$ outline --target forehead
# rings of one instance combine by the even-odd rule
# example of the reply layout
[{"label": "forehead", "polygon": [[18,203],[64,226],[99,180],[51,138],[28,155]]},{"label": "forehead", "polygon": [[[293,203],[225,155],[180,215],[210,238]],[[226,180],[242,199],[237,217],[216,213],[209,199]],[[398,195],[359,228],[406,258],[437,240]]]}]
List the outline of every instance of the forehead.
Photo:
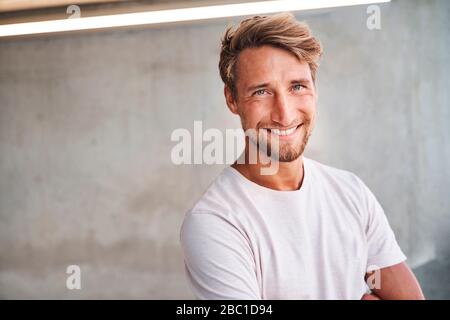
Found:
[{"label": "forehead", "polygon": [[276,80],[281,81],[299,78],[304,78],[311,79],[310,69],[308,63],[301,61],[292,53],[286,50],[269,46],[263,46],[256,48],[247,48],[240,53],[237,64],[238,81],[244,84],[261,81],[268,82]]}]

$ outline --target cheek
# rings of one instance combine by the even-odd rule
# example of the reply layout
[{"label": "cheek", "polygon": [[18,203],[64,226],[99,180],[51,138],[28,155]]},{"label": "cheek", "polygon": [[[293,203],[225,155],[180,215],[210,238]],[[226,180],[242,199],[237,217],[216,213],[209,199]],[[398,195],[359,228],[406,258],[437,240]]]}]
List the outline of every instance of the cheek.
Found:
[{"label": "cheek", "polygon": [[315,97],[311,95],[306,95],[308,96],[304,96],[300,97],[298,103],[300,111],[304,114],[305,118],[312,120],[315,116],[316,108],[316,102]]},{"label": "cheek", "polygon": [[270,118],[270,108],[268,108],[264,103],[258,102],[259,103],[253,103],[245,104],[241,110],[241,118],[243,118],[244,119],[246,124],[250,127],[255,127],[259,122],[263,122]]}]

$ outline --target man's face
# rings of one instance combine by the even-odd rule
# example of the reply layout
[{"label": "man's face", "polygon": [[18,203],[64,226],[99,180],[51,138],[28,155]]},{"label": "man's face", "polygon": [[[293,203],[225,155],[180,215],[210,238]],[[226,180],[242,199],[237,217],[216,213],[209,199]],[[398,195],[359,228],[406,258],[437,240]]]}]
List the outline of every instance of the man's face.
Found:
[{"label": "man's face", "polygon": [[248,48],[241,52],[236,68],[237,72],[237,80],[236,84],[237,94],[236,101],[232,97],[231,92],[225,87],[226,102],[232,112],[239,115],[244,130],[254,129],[264,137],[267,149],[271,151],[271,138],[276,136],[279,140],[279,149],[278,153],[279,161],[289,162],[298,158],[303,152],[314,125],[317,96],[309,66],[306,62],[301,62],[292,54],[285,50],[268,46],[263,46],[258,48]]}]

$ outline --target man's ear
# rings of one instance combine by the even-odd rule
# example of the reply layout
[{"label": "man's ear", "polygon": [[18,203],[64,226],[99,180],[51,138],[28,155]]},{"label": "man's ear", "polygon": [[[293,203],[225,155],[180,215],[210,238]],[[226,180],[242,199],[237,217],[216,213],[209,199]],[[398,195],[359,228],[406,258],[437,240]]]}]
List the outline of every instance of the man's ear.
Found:
[{"label": "man's ear", "polygon": [[238,110],[236,102],[231,91],[227,85],[225,85],[224,88],[224,94],[226,101],[226,103],[230,111],[234,114],[238,115]]}]

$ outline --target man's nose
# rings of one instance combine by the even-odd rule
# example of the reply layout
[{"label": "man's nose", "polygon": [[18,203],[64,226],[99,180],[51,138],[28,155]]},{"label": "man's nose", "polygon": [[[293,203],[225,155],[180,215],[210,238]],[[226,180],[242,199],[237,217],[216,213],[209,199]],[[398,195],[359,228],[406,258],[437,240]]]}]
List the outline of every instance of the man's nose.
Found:
[{"label": "man's nose", "polygon": [[271,115],[271,120],[277,123],[283,127],[287,127],[293,123],[295,119],[295,107],[292,101],[289,101],[289,98],[284,94],[276,94],[275,96],[274,103]]}]

